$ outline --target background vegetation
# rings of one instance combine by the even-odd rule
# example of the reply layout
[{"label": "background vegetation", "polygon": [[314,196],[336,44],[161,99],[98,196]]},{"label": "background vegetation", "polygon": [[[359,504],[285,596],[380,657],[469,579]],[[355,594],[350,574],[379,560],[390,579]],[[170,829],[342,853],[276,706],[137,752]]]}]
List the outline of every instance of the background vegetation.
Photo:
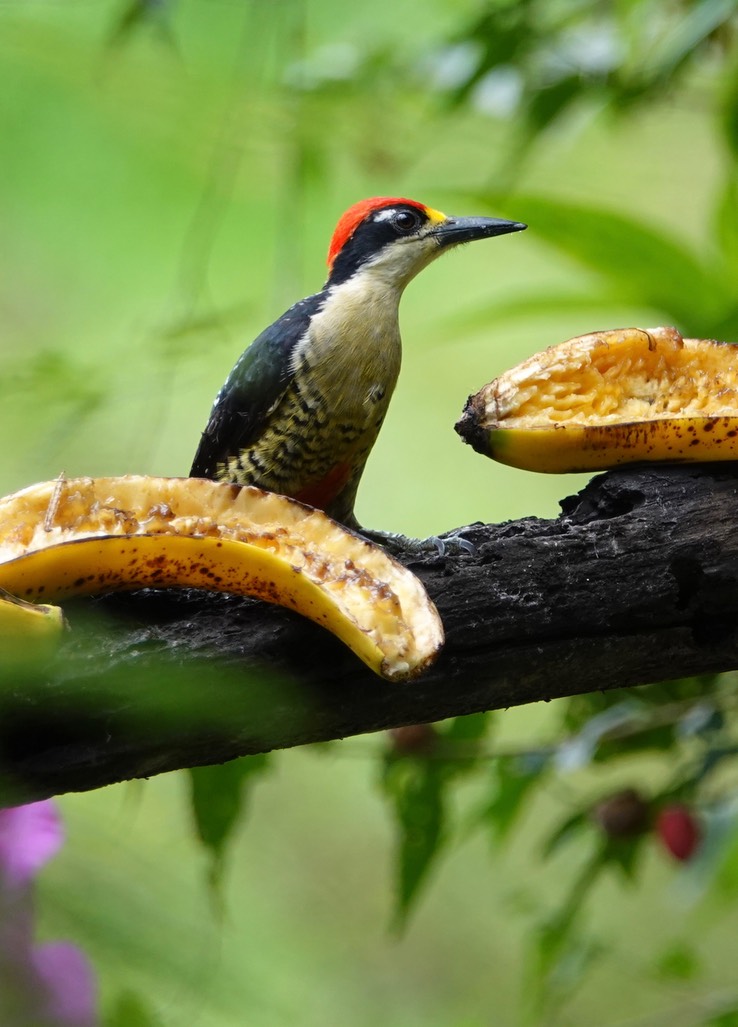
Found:
[{"label": "background vegetation", "polygon": [[[357,511],[365,524],[422,535],[470,522],[557,513],[557,500],[581,485],[582,478],[545,478],[486,464],[451,431],[468,393],[535,350],[585,331],[634,324],[674,323],[686,333],[736,339],[738,68],[736,4],[727,0],[486,0],[380,0],[352,7],[329,0],[50,0],[1,0],[0,10],[0,399],[7,442],[0,452],[3,492],[58,474],[186,473],[213,396],[244,344],[293,300],[320,287],[330,228],[346,205],[368,194],[410,195],[452,212],[498,214],[530,222],[529,232],[457,252],[425,271],[403,299],[404,370],[388,420],[365,477]],[[738,925],[734,679],[729,676],[480,717],[443,726],[407,755],[408,739],[364,738],[194,776],[178,775],[61,800],[70,838],[62,855],[43,873],[40,902],[43,933],[77,940],[94,960],[108,1027],[350,1024],[439,1027],[523,1024],[627,1026],[738,1025],[734,940]],[[679,801],[699,818],[704,843],[679,872],[650,827],[663,804]],[[639,829],[613,830],[600,805],[605,796],[635,786],[644,805]],[[248,792],[249,818],[236,814]]]}]

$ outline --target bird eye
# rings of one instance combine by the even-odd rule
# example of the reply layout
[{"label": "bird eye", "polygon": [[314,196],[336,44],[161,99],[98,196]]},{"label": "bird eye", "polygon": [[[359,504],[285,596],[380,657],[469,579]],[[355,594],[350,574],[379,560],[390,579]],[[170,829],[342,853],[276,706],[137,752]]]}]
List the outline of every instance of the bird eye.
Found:
[{"label": "bird eye", "polygon": [[401,210],[396,213],[392,219],[393,226],[402,233],[408,233],[417,229],[420,223],[420,218],[416,213],[406,210]]}]

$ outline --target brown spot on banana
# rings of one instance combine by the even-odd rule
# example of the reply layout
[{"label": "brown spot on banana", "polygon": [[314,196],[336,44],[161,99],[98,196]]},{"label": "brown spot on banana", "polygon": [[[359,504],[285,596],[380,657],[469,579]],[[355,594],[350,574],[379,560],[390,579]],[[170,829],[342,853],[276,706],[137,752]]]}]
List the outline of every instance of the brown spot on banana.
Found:
[{"label": "brown spot on banana", "polygon": [[498,377],[469,399],[455,430],[478,451],[509,465],[536,471],[555,472],[600,470],[628,463],[652,461],[717,461],[738,459],[738,345],[707,340],[683,339],[675,328],[625,329],[593,333],[553,346]]},{"label": "brown spot on banana", "polygon": [[443,643],[443,630],[437,611],[417,578],[380,548],[347,531],[318,510],[258,489],[195,479],[163,479],[129,476],[121,478],[64,480],[39,484],[0,501],[0,586],[27,599],[55,598],[148,587],[193,587],[252,596],[291,608],[330,629],[376,672],[393,681],[411,678],[434,660]]}]

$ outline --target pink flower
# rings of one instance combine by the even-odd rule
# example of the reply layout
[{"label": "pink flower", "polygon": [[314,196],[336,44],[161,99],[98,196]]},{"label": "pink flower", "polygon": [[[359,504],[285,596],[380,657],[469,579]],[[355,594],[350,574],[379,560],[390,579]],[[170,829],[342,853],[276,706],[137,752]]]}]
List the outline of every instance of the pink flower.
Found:
[{"label": "pink flower", "polygon": [[97,1027],[95,976],[83,953],[70,943],[58,942],[33,946],[33,890],[34,878],[43,865],[58,851],[64,839],[61,821],[52,801],[45,801],[0,810],[0,1023],[5,1027]]}]

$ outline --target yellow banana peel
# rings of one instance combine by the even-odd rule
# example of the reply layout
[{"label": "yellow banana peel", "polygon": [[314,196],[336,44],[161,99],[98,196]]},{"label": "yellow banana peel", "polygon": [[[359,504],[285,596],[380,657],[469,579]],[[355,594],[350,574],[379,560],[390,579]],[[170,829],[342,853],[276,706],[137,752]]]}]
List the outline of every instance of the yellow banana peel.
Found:
[{"label": "yellow banana peel", "polygon": [[738,459],[738,345],[711,340],[685,339],[672,327],[645,329],[632,328],[591,333],[548,348],[495,379],[469,399],[455,430],[477,451],[514,467],[545,472],[591,471],[644,461],[717,461]]},{"label": "yellow banana peel", "polygon": [[128,476],[113,478],[60,479],[31,486],[0,501],[0,588],[24,600],[43,600],[148,587],[192,587],[251,596],[296,610],[335,633],[375,672],[390,680],[404,680],[419,673],[434,660],[443,644],[443,630],[438,613],[418,578],[379,547],[348,531],[321,512],[275,493],[203,480]]}]

